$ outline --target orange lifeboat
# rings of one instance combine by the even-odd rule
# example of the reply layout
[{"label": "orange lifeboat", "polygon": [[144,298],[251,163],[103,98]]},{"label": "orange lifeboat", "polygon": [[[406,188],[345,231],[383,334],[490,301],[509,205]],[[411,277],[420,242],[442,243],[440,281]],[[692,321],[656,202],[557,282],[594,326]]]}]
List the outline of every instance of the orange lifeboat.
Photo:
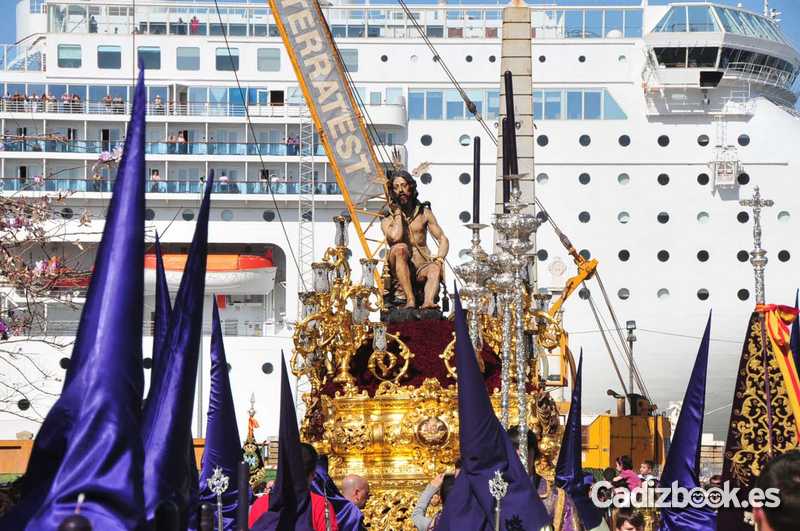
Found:
[{"label": "orange lifeboat", "polygon": [[[230,254],[212,254],[207,257],[207,272],[213,272],[217,273],[228,272],[249,271],[274,267],[273,262],[270,256],[265,256]],[[163,254],[164,267],[166,271],[183,271],[188,258],[188,254]],[[155,270],[156,266],[156,256],[153,252],[145,255],[145,260],[144,264],[145,268]]]},{"label": "orange lifeboat", "polygon": [[[277,269],[274,264],[271,252],[267,251],[264,255],[228,254],[211,254],[207,256],[206,279],[206,293],[229,294],[268,294],[274,287],[275,277]],[[167,282],[171,290],[178,288],[188,258],[187,254],[176,254],[163,254],[164,264]],[[145,283],[146,291],[152,292],[155,288],[156,255],[148,252],[145,256],[144,266],[145,270]]]}]

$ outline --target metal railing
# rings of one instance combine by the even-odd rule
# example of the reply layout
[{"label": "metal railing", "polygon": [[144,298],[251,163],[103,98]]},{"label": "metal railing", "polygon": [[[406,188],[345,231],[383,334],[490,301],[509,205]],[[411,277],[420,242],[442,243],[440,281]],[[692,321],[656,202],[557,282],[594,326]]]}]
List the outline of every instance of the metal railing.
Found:
[{"label": "metal railing", "polygon": [[791,90],[797,78],[797,73],[794,73],[768,66],[742,62],[734,62],[728,64],[725,70],[725,77],[734,77],[738,79],[745,79],[753,82],[770,85],[787,90]]},{"label": "metal railing", "polygon": [[[146,142],[145,147],[145,153],[149,155],[199,155],[242,156],[278,156],[299,157],[299,144],[283,143],[196,142]],[[123,147],[123,141],[103,141],[52,139],[43,139],[13,136],[6,136],[0,144],[0,150],[8,152],[37,152],[83,154],[99,154]],[[323,146],[318,144],[313,151],[315,156],[326,156]]]},{"label": "metal railing", "polygon": [[0,45],[0,70],[5,71],[45,71],[45,55],[41,50],[25,45]]},{"label": "metal railing", "polygon": [[[221,325],[225,336],[252,337],[260,337],[271,335],[271,330],[277,323],[266,321],[255,321],[221,320]],[[76,335],[80,321],[76,320],[47,320],[44,324],[43,329],[33,331],[34,335],[59,336],[68,337]],[[153,336],[155,326],[153,321],[143,321],[143,334],[146,336]],[[204,325],[203,330],[203,334],[207,336],[211,334],[211,328],[210,323]]]}]

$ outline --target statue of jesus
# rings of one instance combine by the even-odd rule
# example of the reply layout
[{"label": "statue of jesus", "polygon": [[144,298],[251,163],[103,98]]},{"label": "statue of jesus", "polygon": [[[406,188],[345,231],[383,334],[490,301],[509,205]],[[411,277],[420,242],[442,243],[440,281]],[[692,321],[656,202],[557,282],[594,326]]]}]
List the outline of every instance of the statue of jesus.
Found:
[{"label": "statue of jesus", "polygon": [[[389,247],[388,260],[392,282],[390,289],[390,297],[405,309],[418,308],[418,299],[423,298],[421,309],[435,309],[440,284],[443,280],[443,265],[449,249],[449,242],[437,221],[428,202],[420,202],[418,198],[417,185],[413,177],[405,171],[399,171],[392,176],[389,189],[389,211],[380,224]],[[438,253],[431,253],[427,245],[427,236],[429,232],[438,244]]]}]

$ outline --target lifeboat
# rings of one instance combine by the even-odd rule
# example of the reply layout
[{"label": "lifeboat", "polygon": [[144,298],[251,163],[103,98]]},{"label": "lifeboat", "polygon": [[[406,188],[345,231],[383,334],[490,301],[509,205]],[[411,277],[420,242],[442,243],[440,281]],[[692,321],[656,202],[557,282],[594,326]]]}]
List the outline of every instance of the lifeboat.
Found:
[{"label": "lifeboat", "polygon": [[[269,294],[274,287],[276,270],[270,253],[261,256],[240,254],[210,254],[207,259],[206,272],[206,293],[235,294]],[[188,258],[188,254],[164,254],[163,258],[167,283],[172,292],[178,288]],[[145,290],[151,293],[155,291],[156,280],[156,255],[148,252],[145,256]]]}]

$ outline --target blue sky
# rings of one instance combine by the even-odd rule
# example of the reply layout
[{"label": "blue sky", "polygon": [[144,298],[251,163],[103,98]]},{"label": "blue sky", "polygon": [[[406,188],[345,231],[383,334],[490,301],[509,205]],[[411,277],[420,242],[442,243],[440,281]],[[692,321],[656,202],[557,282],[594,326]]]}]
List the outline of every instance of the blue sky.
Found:
[{"label": "blue sky", "polygon": [[[783,12],[781,25],[783,30],[795,45],[800,49],[800,0],[770,0],[771,8],[777,9]],[[632,5],[641,4],[640,0],[527,0],[530,5],[540,4],[579,5]],[[0,43],[15,43],[15,17],[8,11],[6,16],[0,18]],[[717,3],[735,5],[740,2],[746,7],[760,13],[762,9],[763,0],[715,0]],[[495,3],[490,0],[461,0],[465,4],[482,4]],[[407,3],[434,3],[435,0],[407,0]],[[664,0],[649,0],[652,5],[669,3]],[[14,0],[2,0],[9,4]],[[455,4],[460,2],[451,0],[450,3]],[[266,5],[266,0],[262,2]]]}]

